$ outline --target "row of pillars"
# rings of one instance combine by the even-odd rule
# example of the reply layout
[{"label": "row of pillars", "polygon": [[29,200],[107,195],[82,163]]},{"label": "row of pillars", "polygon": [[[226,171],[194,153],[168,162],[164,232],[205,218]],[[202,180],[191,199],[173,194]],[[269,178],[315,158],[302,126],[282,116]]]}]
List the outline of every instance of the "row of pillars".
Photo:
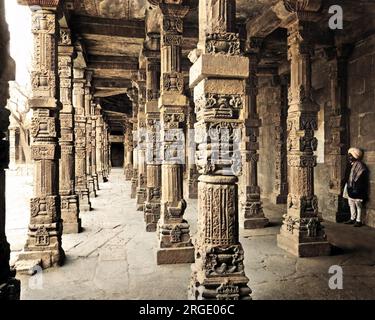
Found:
[{"label": "row of pillars", "polygon": [[34,194],[30,203],[30,220],[27,240],[23,251],[19,256],[15,267],[20,270],[26,270],[37,263],[43,268],[61,265],[65,257],[61,238],[63,233],[78,233],[82,230],[80,213],[91,210],[91,198],[95,197],[99,187],[99,181],[106,182],[110,171],[109,156],[109,129],[100,105],[94,101],[91,84],[93,73],[85,68],[80,61],[81,52],[73,46],[70,30],[59,26],[57,19],[57,6],[52,2],[38,7],[32,7],[32,32],[34,36],[34,55],[33,70],[31,75],[32,93],[29,104],[33,112],[31,131],[32,138],[31,153],[34,165]]},{"label": "row of pillars", "polygon": [[[245,227],[265,226],[268,222],[263,214],[257,177],[259,120],[257,108],[257,80],[256,71],[259,54],[259,39],[250,39],[245,52],[236,27],[235,0],[200,0],[200,35],[197,49],[190,55],[193,65],[190,71],[189,86],[193,94],[191,100],[185,93],[185,80],[181,68],[181,46],[183,39],[183,19],[190,9],[182,0],[151,2],[160,8],[162,15],[160,35],[148,34],[143,51],[144,60],[140,62],[141,69],[128,93],[133,103],[133,117],[127,125],[125,176],[132,181],[132,197],[137,198],[137,209],[143,211],[148,231],[157,231],[159,242],[156,261],[160,264],[194,262],[189,293],[190,299],[250,299],[251,292],[244,268],[244,251],[239,240],[239,176],[244,196],[242,207],[245,214]],[[40,1],[42,6],[33,12],[33,30],[35,41],[35,61],[32,75],[33,93],[30,105],[34,112],[32,153],[35,164],[35,197],[31,202],[31,220],[28,240],[20,259],[41,259],[43,267],[59,264],[63,257],[61,242],[63,207],[64,199],[71,199],[85,209],[90,207],[89,195],[96,191],[98,177],[107,178],[109,168],[107,131],[104,122],[91,103],[89,77],[79,68],[74,68],[74,78],[70,78],[72,53],[67,34],[58,32],[55,2]],[[291,73],[287,119],[287,154],[289,193],[287,199],[287,210],[277,242],[280,247],[298,256],[313,256],[330,254],[330,247],[318,216],[318,200],[314,193],[314,178],[317,120],[318,107],[312,98],[311,69],[314,44],[311,40],[309,16],[318,9],[307,1],[287,8],[294,15],[287,23]],[[198,198],[198,229],[196,243],[192,244],[188,222],[183,218],[188,203],[184,200],[183,179],[184,165],[180,162],[187,154],[175,144],[193,123],[195,130],[194,138],[197,145],[195,165],[188,164],[188,177],[199,176],[197,185],[191,178],[188,187]],[[55,183],[64,171],[64,177],[76,177],[61,182],[60,189]],[[55,59],[58,53],[66,58],[56,68]],[[194,114],[188,111],[192,99],[195,106]],[[68,96],[73,82],[73,104]],[[159,148],[150,148],[158,141],[162,142]],[[60,171],[59,166],[59,143],[61,147]],[[216,151],[218,147],[222,153],[218,156]]]},{"label": "row of pillars", "polygon": [[[185,94],[185,80],[180,67],[183,19],[190,9],[181,1],[177,4],[158,3],[162,14],[160,35],[148,33],[141,56],[145,62],[139,73],[132,92],[132,101],[137,110],[133,117],[133,130],[128,131],[126,155],[132,154],[133,163],[126,162],[127,179],[132,181],[132,197],[136,199],[137,209],[144,212],[146,231],[157,232],[159,243],[157,254],[157,264],[194,263],[189,295],[193,299],[249,299],[251,292],[244,269],[244,251],[239,240],[239,209],[245,214],[244,227],[248,229],[265,227],[269,222],[263,212],[257,170],[259,158],[259,129],[261,125],[257,107],[258,81],[257,73],[262,39],[250,38],[244,52],[235,22],[235,0],[212,1],[200,2],[200,33],[198,48],[190,55],[193,65],[190,71],[189,86],[193,94],[195,110],[191,112],[189,99]],[[278,246],[297,256],[314,256],[330,254],[330,247],[318,214],[318,202],[314,190],[314,172],[317,142],[314,133],[317,129],[317,115],[319,107],[312,98],[311,70],[314,45],[310,37],[310,24],[305,19],[316,10],[315,6],[294,6],[295,17],[287,26],[291,70],[287,124],[288,139],[285,144],[287,156],[289,193],[286,180],[281,184],[281,175],[287,172],[280,167],[279,202],[287,202],[287,212],[284,216],[283,225],[277,239]],[[194,137],[196,145],[194,165],[190,166],[189,156],[187,165],[189,192],[198,197],[198,231],[194,247],[191,241],[188,222],[183,218],[187,204],[184,199],[183,184],[183,166],[180,159],[185,159],[190,147],[188,130],[192,119],[195,131]],[[181,136],[186,137],[188,147],[179,148],[175,143]],[[215,150],[226,150],[218,158]],[[239,202],[239,185],[242,192],[242,198]]]}]

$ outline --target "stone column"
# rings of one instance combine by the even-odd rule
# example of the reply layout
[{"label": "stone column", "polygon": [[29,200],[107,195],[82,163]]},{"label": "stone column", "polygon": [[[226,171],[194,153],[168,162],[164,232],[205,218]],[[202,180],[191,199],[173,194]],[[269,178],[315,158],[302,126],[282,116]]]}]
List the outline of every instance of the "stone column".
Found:
[{"label": "stone column", "polygon": [[[6,198],[5,194],[6,180],[5,171],[8,167],[9,159],[9,142],[5,139],[9,124],[10,111],[5,108],[9,94],[9,89],[8,80],[14,80],[15,70],[9,65],[11,62],[8,51],[8,39],[9,34],[5,20],[4,0],[0,0],[0,54],[3,60],[0,66],[0,146],[0,301],[11,300],[20,300],[20,282],[14,278],[16,272],[10,268],[9,264],[10,256],[10,246],[7,241],[5,229],[6,223]],[[9,70],[12,74],[6,72],[7,68]]]},{"label": "stone column", "polygon": [[131,183],[131,198],[136,199],[137,188],[138,184],[138,91],[134,86],[127,91],[128,98],[132,101],[132,118],[131,125],[132,123],[133,151],[133,165]]},{"label": "stone column", "polygon": [[73,104],[75,112],[75,121],[74,125],[75,141],[75,181],[76,191],[79,197],[79,205],[80,211],[91,211],[91,205],[87,180],[86,171],[86,121],[84,103],[84,88],[85,82],[84,73],[85,73],[84,69],[74,68],[73,93]]},{"label": "stone column", "polygon": [[188,161],[187,168],[187,197],[190,199],[198,199],[198,179],[199,175],[195,161],[196,147],[194,131],[194,126],[196,122],[195,107],[192,99],[191,98],[189,109],[188,119],[187,142],[187,157]]},{"label": "stone column", "polygon": [[190,236],[190,226],[184,218],[184,213],[186,209],[186,202],[183,197],[183,167],[185,160],[185,140],[184,133],[189,102],[184,93],[184,79],[181,69],[181,48],[183,37],[183,19],[189,10],[188,6],[182,5],[182,0],[169,5],[170,1],[159,5],[162,13],[161,24],[161,96],[159,100],[159,104],[161,115],[161,137],[163,154],[162,173],[162,184],[161,215],[158,226],[159,246],[157,253],[157,264],[194,263],[194,249]]},{"label": "stone column", "polygon": [[103,117],[101,113],[101,109],[98,105],[95,111],[96,117],[96,169],[99,181],[104,182],[103,177],[103,126],[104,128],[103,120],[104,122]]},{"label": "stone column", "polygon": [[133,173],[133,123],[129,122],[128,121],[126,127],[125,146],[124,145],[126,152],[125,161],[125,180],[127,181],[131,181]]},{"label": "stone column", "polygon": [[146,153],[147,181],[146,190],[146,199],[144,209],[144,215],[147,232],[155,232],[157,229],[157,224],[160,218],[161,183],[161,168],[160,121],[160,112],[158,106],[158,100],[160,96],[160,34],[149,34],[147,39],[144,45],[143,54],[146,60],[146,130],[147,128]]},{"label": "stone column", "polygon": [[63,261],[65,256],[61,240],[63,226],[61,216],[59,189],[58,133],[56,129],[59,109],[58,93],[56,85],[58,72],[57,57],[59,30],[56,15],[58,1],[29,1],[28,4],[33,5],[32,18],[32,32],[34,36],[34,52],[33,69],[31,74],[32,94],[29,104],[33,112],[31,133],[33,138],[31,148],[32,158],[34,162],[34,196],[31,200],[30,214],[31,213],[28,235],[24,250],[18,257],[17,268],[27,268],[39,264],[44,268],[60,265]]},{"label": "stone column", "polygon": [[342,222],[349,219],[350,215],[342,195],[345,183],[345,173],[347,166],[347,151],[349,147],[349,112],[347,102],[347,84],[348,78],[347,74],[348,60],[354,47],[350,45],[341,45],[336,48],[332,48],[327,51],[330,65],[331,101],[331,108],[327,113],[328,123],[326,136],[325,153],[325,158],[330,170],[329,193],[330,202],[326,209],[327,211],[326,215],[331,217],[338,222]]},{"label": "stone column", "polygon": [[244,229],[252,229],[263,228],[268,225],[269,221],[264,215],[260,193],[260,188],[258,184],[258,178],[259,144],[258,140],[261,123],[258,113],[257,101],[258,89],[258,78],[257,73],[259,58],[259,53],[264,39],[256,38],[250,38],[248,54],[250,63],[249,76],[247,83],[247,102],[243,110],[244,128],[243,164],[244,184],[244,201],[242,204],[242,209],[245,217],[244,224]]},{"label": "stone column", "polygon": [[237,299],[241,300],[250,299],[251,291],[247,285],[248,281],[244,269],[244,252],[239,239],[238,202],[238,175],[241,171],[241,132],[244,122],[240,117],[241,111],[245,106],[246,80],[249,75],[249,59],[242,55],[240,38],[235,28],[235,15],[236,9],[235,0],[200,0],[200,36],[197,53],[199,57],[193,59],[194,64],[190,71],[190,87],[194,89],[195,110],[198,121],[195,126],[198,147],[197,158],[197,166],[200,174],[198,188],[198,228],[196,244],[196,261],[192,268],[192,276],[189,295],[191,299]]},{"label": "stone column", "polygon": [[276,204],[286,204],[287,202],[288,191],[287,172],[287,143],[286,139],[287,133],[287,127],[286,123],[288,104],[288,90],[289,86],[290,78],[289,76],[280,76],[280,80],[277,86],[278,86],[277,91],[281,90],[280,91],[280,96],[278,92],[277,97],[280,97],[279,101],[280,101],[279,111],[274,114],[273,121],[275,132],[276,158],[275,165],[275,181],[274,188],[275,200],[274,200]]},{"label": "stone column", "polygon": [[145,70],[139,70],[138,74],[138,78],[136,82],[138,89],[138,132],[137,136],[138,142],[138,178],[137,193],[136,197],[137,201],[137,210],[144,212],[144,204],[146,200],[147,175],[146,164],[146,140],[147,136],[146,119],[145,107],[146,101],[146,74]]},{"label": "stone column", "polygon": [[72,101],[72,91],[73,65],[72,61],[74,50],[71,41],[70,29],[64,28],[60,29],[60,39],[58,51],[59,74],[60,78],[60,98],[62,106],[60,113],[60,124],[61,136],[59,140],[61,156],[60,159],[60,183],[59,188],[61,203],[61,214],[63,222],[63,229],[64,233],[79,233],[81,229],[81,220],[79,217],[79,205],[78,196],[75,190],[75,161],[74,156],[75,152],[74,139],[74,115]]},{"label": "stone column", "polygon": [[288,161],[288,173],[289,189],[287,209],[277,242],[279,247],[297,256],[306,257],[330,254],[330,245],[327,241],[323,227],[318,216],[318,200],[314,192],[314,168],[316,164],[316,157],[313,152],[317,149],[318,142],[313,133],[317,130],[317,114],[319,107],[313,99],[312,95],[311,74],[311,59],[314,51],[314,47],[311,41],[311,33],[314,27],[311,23],[302,20],[297,17],[309,18],[310,13],[307,0],[304,5],[292,4],[287,9],[296,12],[296,17],[288,26],[288,56],[291,66],[291,83],[289,95],[289,106],[287,123],[288,135],[287,143]]},{"label": "stone column", "polygon": [[109,129],[108,125],[104,120],[103,133],[103,178],[104,182],[107,182],[109,177],[110,170],[110,166],[109,161],[110,163],[110,152],[109,133]]},{"label": "stone column", "polygon": [[92,103],[92,114],[91,119],[92,123],[91,146],[91,156],[92,162],[91,171],[94,183],[95,189],[97,192],[99,189],[99,181],[97,169],[97,160],[96,156],[97,144],[97,117],[95,113],[96,105],[95,103]]},{"label": "stone column", "polygon": [[86,126],[86,172],[89,191],[91,197],[96,197],[96,192],[95,183],[93,175],[93,165],[92,158],[93,142],[94,144],[92,133],[92,104],[91,85],[92,77],[93,75],[91,71],[86,71],[85,96],[85,104]]}]

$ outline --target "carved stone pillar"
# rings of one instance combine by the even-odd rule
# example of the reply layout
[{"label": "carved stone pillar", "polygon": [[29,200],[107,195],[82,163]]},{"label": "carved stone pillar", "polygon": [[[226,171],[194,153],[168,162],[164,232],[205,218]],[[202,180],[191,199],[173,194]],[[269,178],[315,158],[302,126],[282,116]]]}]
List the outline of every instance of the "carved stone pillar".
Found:
[{"label": "carved stone pillar", "polygon": [[91,211],[91,205],[87,180],[86,171],[86,121],[84,103],[84,88],[85,82],[84,73],[84,69],[74,68],[73,93],[73,104],[75,112],[74,132],[75,134],[75,181],[76,191],[79,197],[79,205],[80,211]]},{"label": "carved stone pillar", "polygon": [[349,147],[349,130],[348,126],[349,122],[349,112],[347,104],[347,84],[348,78],[347,74],[348,60],[353,48],[351,45],[341,45],[336,48],[330,49],[328,53],[328,58],[330,62],[331,98],[331,108],[327,113],[328,123],[326,136],[325,153],[325,159],[330,169],[329,194],[330,202],[326,209],[327,211],[326,215],[330,216],[338,222],[347,221],[350,217],[347,206],[342,196],[345,183],[345,173],[347,165],[347,151]]},{"label": "carved stone pillar", "polygon": [[60,78],[60,98],[62,106],[60,113],[60,124],[61,136],[59,140],[61,156],[60,159],[60,181],[59,190],[61,202],[61,215],[63,222],[63,232],[67,234],[70,233],[79,233],[81,229],[81,220],[79,217],[79,201],[75,189],[75,160],[74,155],[75,151],[74,140],[74,115],[72,101],[72,89],[73,65],[72,60],[74,52],[74,48],[72,47],[70,30],[63,27],[60,31],[60,39],[58,51],[59,74]]},{"label": "carved stone pillar", "polygon": [[182,1],[174,1],[175,4],[168,4],[172,1],[167,1],[159,5],[162,13],[161,24],[161,96],[159,100],[159,104],[161,115],[161,137],[163,154],[162,173],[162,184],[161,215],[158,226],[159,246],[157,253],[157,264],[194,263],[194,249],[190,236],[190,226],[184,218],[184,213],[186,209],[186,202],[183,197],[183,166],[185,159],[185,144],[184,133],[189,101],[183,92],[184,88],[184,79],[181,70],[181,49],[183,29],[183,19],[189,10],[188,6],[182,5]]},{"label": "carved stone pillar", "polygon": [[297,17],[288,26],[288,58],[291,64],[291,83],[289,95],[289,104],[287,124],[288,136],[287,142],[288,162],[288,173],[289,189],[287,209],[277,242],[279,247],[297,256],[304,257],[324,255],[330,255],[330,245],[327,241],[323,227],[318,216],[318,200],[314,192],[314,168],[316,164],[316,157],[313,152],[317,149],[317,139],[313,136],[318,127],[317,120],[317,114],[319,107],[313,99],[312,95],[311,74],[311,58],[314,52],[311,40],[312,24],[308,22],[300,20],[299,17],[308,17],[310,13],[307,6],[309,1],[304,3],[306,7],[298,5],[288,7],[289,10],[296,12]]},{"label": "carved stone pillar", "polygon": [[127,122],[126,130],[125,143],[126,156],[125,159],[125,180],[127,181],[131,181],[133,173],[133,123],[129,122]]},{"label": "carved stone pillar", "polygon": [[274,200],[276,204],[282,204],[287,203],[288,190],[287,173],[287,124],[288,94],[288,90],[289,86],[290,78],[289,76],[280,76],[280,83],[277,84],[280,90],[280,104],[279,111],[274,114],[272,121],[274,125],[275,131],[276,159],[275,160],[275,181],[274,188],[275,200]]},{"label": "carved stone pillar", "polygon": [[199,46],[200,56],[195,61],[190,71],[190,87],[194,89],[195,110],[198,121],[195,126],[198,146],[197,165],[200,175],[198,189],[198,228],[196,244],[196,261],[192,268],[192,277],[189,294],[191,299],[250,299],[251,291],[247,285],[248,281],[244,271],[244,252],[239,239],[238,204],[238,175],[241,171],[241,130],[244,124],[240,117],[241,111],[245,105],[246,80],[249,75],[249,59],[243,56],[239,36],[235,31],[235,0],[200,0],[200,30],[206,30],[201,34]]},{"label": "carved stone pillar", "polygon": [[257,74],[259,54],[263,40],[264,39],[250,38],[250,42],[248,55],[250,60],[249,77],[247,83],[247,102],[242,114],[244,121],[244,145],[243,150],[244,196],[244,200],[242,204],[242,209],[245,217],[244,224],[244,229],[252,229],[263,228],[270,222],[264,215],[260,193],[260,188],[258,185],[258,178],[259,144],[258,140],[259,134],[259,129],[261,125],[261,119],[259,118],[257,105],[258,85],[258,79]]},{"label": "carved stone pillar", "polygon": [[98,176],[98,180],[102,182],[104,182],[103,175],[103,138],[104,122],[100,106],[96,106],[98,107],[95,109],[96,119],[96,171]]},{"label": "carved stone pillar", "polygon": [[138,181],[138,140],[137,135],[138,137],[138,132],[137,128],[138,126],[138,122],[137,119],[133,126],[133,172],[131,182],[131,198],[136,200]]},{"label": "carved stone pillar", "polygon": [[194,132],[194,126],[196,122],[195,107],[193,102],[191,98],[189,109],[188,119],[187,142],[187,157],[188,161],[187,168],[187,197],[190,199],[198,199],[198,180],[199,174],[195,162],[196,146]]},{"label": "carved stone pillar", "polygon": [[92,98],[91,91],[92,71],[86,71],[85,97],[85,104],[86,126],[86,172],[89,191],[91,197],[96,197],[96,193],[95,182],[93,175],[93,169],[92,154],[93,146],[94,142],[92,134],[93,133],[92,128]]},{"label": "carved stone pillar", "polygon": [[91,171],[94,183],[95,189],[97,192],[99,189],[99,180],[97,170],[97,160],[96,156],[97,144],[97,117],[95,114],[96,105],[94,102],[92,105],[92,114],[91,119],[92,123],[91,146],[91,156],[92,162]]},{"label": "carved stone pillar", "polygon": [[109,177],[110,171],[110,153],[109,132],[109,128],[108,124],[104,121],[103,132],[103,178],[104,182],[107,182]]},{"label": "carved stone pillar", "polygon": [[34,38],[34,52],[33,69],[31,74],[32,94],[29,104],[33,112],[32,127],[31,132],[33,139],[31,147],[32,158],[34,162],[34,196],[31,200],[31,214],[27,241],[17,263],[17,268],[25,268],[29,265],[39,264],[44,268],[60,265],[64,259],[65,255],[61,245],[61,239],[63,226],[61,216],[60,198],[58,194],[59,182],[58,140],[57,123],[59,107],[58,94],[56,86],[58,73],[57,56],[59,32],[56,16],[56,6],[59,1],[29,1],[30,5],[33,5],[32,18],[32,31]]},{"label": "carved stone pillar", "polygon": [[17,132],[19,132],[19,128],[18,128],[15,126],[10,126],[8,131],[9,133],[8,139],[9,143],[9,155],[10,153],[9,167],[12,171],[13,170],[17,168],[17,145],[16,140]]},{"label": "carved stone pillar", "polygon": [[160,121],[160,112],[158,106],[158,99],[160,96],[160,34],[150,34],[146,40],[143,51],[146,61],[146,111],[146,125],[147,131],[146,150],[147,179],[146,192],[146,199],[144,209],[144,215],[147,232],[155,232],[157,229],[157,224],[160,218],[161,183],[161,168]]},{"label": "carved stone pillar", "polygon": [[[10,66],[11,60],[7,51],[8,47],[9,35],[5,19],[4,1],[0,0],[0,28],[2,32],[0,34],[0,54],[3,60],[0,66],[0,146],[0,301],[11,300],[20,300],[20,282],[14,278],[16,273],[15,270],[12,270],[9,265],[10,255],[10,246],[7,241],[5,229],[6,223],[6,201],[5,194],[6,180],[5,171],[8,167],[9,159],[9,142],[5,139],[9,124],[10,111],[5,108],[9,94],[9,89],[8,80],[14,80],[15,69]],[[7,69],[12,71],[10,72],[6,72]]]},{"label": "carved stone pillar", "polygon": [[138,181],[136,198],[137,200],[137,211],[144,211],[144,205],[146,200],[147,194],[147,181],[146,158],[146,148],[147,146],[146,141],[147,137],[146,116],[145,108],[146,100],[146,74],[145,70],[139,70],[138,74],[138,78],[136,82],[138,89],[138,125],[137,134],[138,144],[137,142],[138,150],[138,174],[137,183]]}]

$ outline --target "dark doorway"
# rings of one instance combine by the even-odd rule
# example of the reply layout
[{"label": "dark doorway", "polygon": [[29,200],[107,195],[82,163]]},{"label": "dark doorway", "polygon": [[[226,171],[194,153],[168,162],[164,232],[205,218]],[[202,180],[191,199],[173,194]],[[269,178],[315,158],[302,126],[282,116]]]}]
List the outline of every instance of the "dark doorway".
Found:
[{"label": "dark doorway", "polygon": [[111,159],[112,167],[123,167],[124,163],[124,147],[123,143],[111,143]]}]

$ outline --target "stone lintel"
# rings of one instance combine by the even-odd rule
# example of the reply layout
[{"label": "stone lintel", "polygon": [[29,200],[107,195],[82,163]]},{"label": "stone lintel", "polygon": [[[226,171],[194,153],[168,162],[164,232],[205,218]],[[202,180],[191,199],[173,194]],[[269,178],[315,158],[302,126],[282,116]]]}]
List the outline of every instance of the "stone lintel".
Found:
[{"label": "stone lintel", "polygon": [[206,78],[223,78],[228,79],[232,78],[237,79],[245,79],[249,77],[249,61],[248,57],[238,56],[218,55],[202,54],[193,65],[190,70],[190,88],[194,88],[199,82]]}]

